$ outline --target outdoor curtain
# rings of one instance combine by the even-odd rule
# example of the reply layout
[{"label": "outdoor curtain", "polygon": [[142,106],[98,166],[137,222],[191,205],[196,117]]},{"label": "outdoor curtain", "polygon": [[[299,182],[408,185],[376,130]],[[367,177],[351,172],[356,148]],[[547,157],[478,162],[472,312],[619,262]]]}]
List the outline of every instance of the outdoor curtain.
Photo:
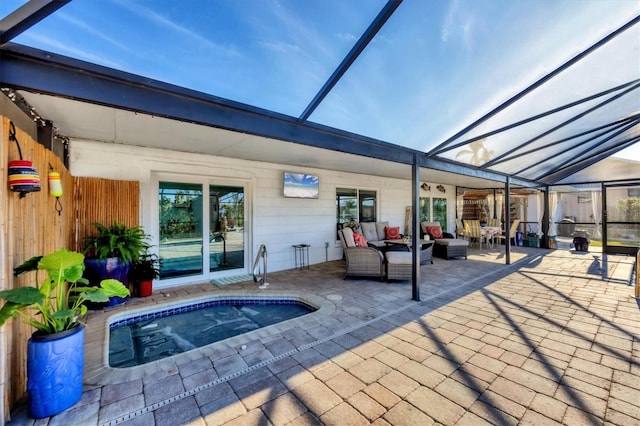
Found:
[{"label": "outdoor curtain", "polygon": [[487,198],[488,210],[489,214],[489,218],[494,218],[494,196],[492,195],[488,195]]},{"label": "outdoor curtain", "polygon": [[594,222],[595,222],[595,227],[594,231],[593,238],[601,238],[600,224],[601,220],[602,204],[602,193],[599,191],[592,191],[591,194],[592,206]]},{"label": "outdoor curtain", "polygon": [[462,219],[463,215],[464,201],[464,195],[458,195],[456,198],[456,202],[457,218]]},{"label": "outdoor curtain", "polygon": [[549,229],[548,236],[557,236],[557,228],[555,220],[556,215],[557,211],[557,206],[558,196],[557,192],[551,192],[549,195]]},{"label": "outdoor curtain", "polygon": [[[503,219],[502,215],[503,211],[503,199],[505,197],[501,194],[497,194],[495,199],[496,203],[496,212],[497,212],[496,216],[502,223]],[[507,231],[509,229],[508,224],[506,227]]]},{"label": "outdoor curtain", "polygon": [[537,197],[537,234],[540,240],[542,238],[543,234],[544,234],[542,229],[544,210],[544,193],[542,192],[538,192]]}]

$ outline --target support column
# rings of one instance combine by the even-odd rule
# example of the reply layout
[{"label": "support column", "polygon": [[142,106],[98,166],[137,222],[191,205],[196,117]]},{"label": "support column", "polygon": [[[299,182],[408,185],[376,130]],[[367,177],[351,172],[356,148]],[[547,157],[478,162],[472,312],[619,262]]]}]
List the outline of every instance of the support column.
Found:
[{"label": "support column", "polygon": [[420,180],[420,167],[419,167],[416,154],[414,156],[412,167],[412,223],[411,227],[412,243],[412,300],[420,301],[419,281],[420,275],[420,246],[419,242],[420,236],[420,214],[419,210]]},{"label": "support column", "polygon": [[[601,204],[602,202],[601,211],[601,231],[603,254],[606,254],[608,251],[608,240],[607,236],[608,220],[607,206],[606,187],[603,182],[601,184]],[[636,276],[638,276],[639,272],[636,268]]]},{"label": "support column", "polygon": [[507,175],[505,183],[505,197],[504,201],[505,205],[505,230],[506,234],[505,243],[505,263],[509,266],[511,263],[510,254],[511,256],[510,241],[511,218],[510,211],[510,179]]},{"label": "support column", "polygon": [[549,195],[550,187],[546,185],[544,195],[543,201],[544,199],[544,209],[542,223],[542,231],[544,235],[544,239],[543,240],[544,244],[544,248],[549,248],[549,230],[550,226],[549,225],[550,221],[549,220],[550,216],[549,203]]}]

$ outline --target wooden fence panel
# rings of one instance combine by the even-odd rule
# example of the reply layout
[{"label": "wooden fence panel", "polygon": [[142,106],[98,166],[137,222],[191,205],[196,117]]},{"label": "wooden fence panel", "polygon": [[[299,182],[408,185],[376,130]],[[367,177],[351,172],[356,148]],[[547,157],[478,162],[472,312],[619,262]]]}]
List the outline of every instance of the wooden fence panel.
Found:
[{"label": "wooden fence panel", "polygon": [[[0,127],[1,140],[0,145],[0,196],[2,200],[2,208],[0,212],[0,224],[3,234],[0,241],[0,256],[3,260],[0,276],[0,290],[31,284],[34,277],[33,273],[15,280],[12,275],[13,268],[33,256],[40,255],[69,245],[73,219],[72,197],[73,189],[73,180],[69,172],[59,158],[20,129],[16,127],[16,135],[19,145],[9,140],[10,120],[2,116]],[[10,321],[0,331],[0,346],[5,345],[1,368],[2,374],[3,412],[5,419],[10,408],[26,391],[26,343],[33,330],[21,321]],[[20,159],[20,150],[23,159],[32,161],[41,181],[41,191],[29,193],[21,198],[19,193],[10,191],[8,185],[8,161]],[[60,215],[56,210],[56,199],[49,195],[47,176],[49,169],[60,173],[63,192],[60,202],[64,207]]]},{"label": "wooden fence panel", "polygon": [[[29,284],[34,278],[33,274],[14,279],[12,275],[12,269],[33,256],[42,255],[64,247],[74,250],[82,251],[84,238],[93,232],[93,221],[109,224],[116,220],[131,226],[140,224],[139,209],[139,182],[119,181],[90,178],[74,178],[59,158],[20,129],[16,128],[16,135],[20,145],[23,160],[31,160],[41,179],[41,191],[30,193],[21,198],[18,193],[10,191],[8,185],[8,161],[20,159],[16,142],[9,141],[10,120],[0,116],[0,202],[0,229],[3,234],[0,238],[0,291]],[[10,408],[26,393],[26,344],[33,330],[22,322],[13,320],[0,329],[0,412],[6,421]],[[63,191],[60,201],[62,212],[58,213],[55,198],[49,195],[47,176],[49,169],[60,173]]]}]

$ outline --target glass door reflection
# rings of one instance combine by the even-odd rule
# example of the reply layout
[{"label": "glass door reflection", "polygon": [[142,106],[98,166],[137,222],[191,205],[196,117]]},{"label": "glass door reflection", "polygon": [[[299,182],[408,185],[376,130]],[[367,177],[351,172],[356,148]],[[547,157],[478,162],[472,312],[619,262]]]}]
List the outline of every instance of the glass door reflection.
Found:
[{"label": "glass door reflection", "polygon": [[201,275],[204,269],[203,260],[203,186],[199,184],[168,182],[159,182],[159,239],[159,254],[162,260],[160,278],[164,279],[192,275]]}]

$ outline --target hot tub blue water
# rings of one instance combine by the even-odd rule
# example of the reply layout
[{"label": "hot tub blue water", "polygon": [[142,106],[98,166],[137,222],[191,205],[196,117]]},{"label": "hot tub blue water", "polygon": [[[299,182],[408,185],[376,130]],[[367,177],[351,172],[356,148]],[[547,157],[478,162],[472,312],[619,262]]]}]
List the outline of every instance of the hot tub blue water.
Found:
[{"label": "hot tub blue water", "polygon": [[109,365],[116,368],[124,368],[139,365],[181,353],[260,328],[311,313],[317,309],[301,301],[284,299],[225,299],[208,301],[196,304],[146,313],[114,322],[110,326]]}]

